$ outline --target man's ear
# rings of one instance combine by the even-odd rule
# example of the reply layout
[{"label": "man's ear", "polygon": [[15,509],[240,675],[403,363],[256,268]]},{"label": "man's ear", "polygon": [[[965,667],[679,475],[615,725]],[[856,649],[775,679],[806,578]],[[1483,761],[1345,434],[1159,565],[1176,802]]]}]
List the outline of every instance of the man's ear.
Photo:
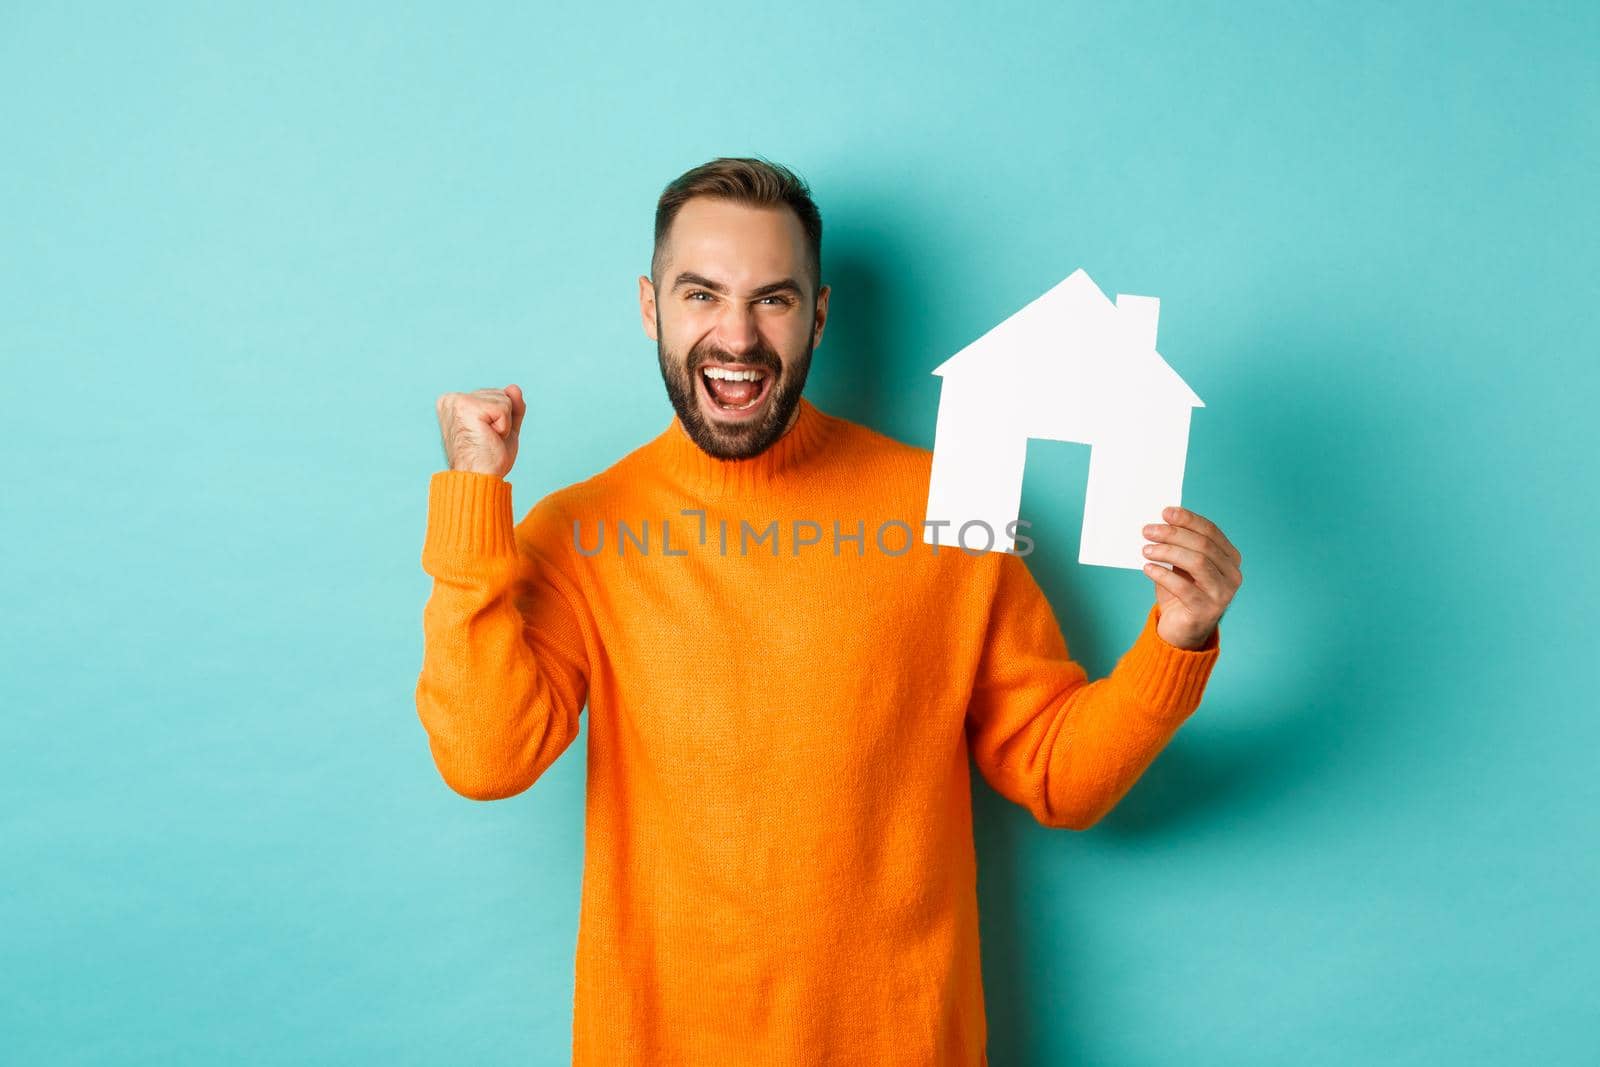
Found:
[{"label": "man's ear", "polygon": [[817,296],[813,327],[813,334],[812,347],[816,348],[820,344],[828,312],[828,304],[830,292],[830,287],[825,285],[820,288]]},{"label": "man's ear", "polygon": [[640,275],[638,280],[639,284],[639,296],[641,320],[646,336],[653,341],[658,341],[656,326],[657,310],[656,306],[654,286],[648,275]]}]

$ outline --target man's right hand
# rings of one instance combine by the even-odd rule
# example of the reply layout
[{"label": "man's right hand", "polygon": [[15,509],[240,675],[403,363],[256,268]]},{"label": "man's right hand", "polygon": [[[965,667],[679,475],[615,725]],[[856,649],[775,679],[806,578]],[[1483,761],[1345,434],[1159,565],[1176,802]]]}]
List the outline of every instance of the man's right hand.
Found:
[{"label": "man's right hand", "polygon": [[526,406],[520,387],[512,383],[503,389],[482,389],[467,393],[444,393],[435,402],[448,469],[493,474],[503,478],[510,472],[516,457],[519,433]]}]

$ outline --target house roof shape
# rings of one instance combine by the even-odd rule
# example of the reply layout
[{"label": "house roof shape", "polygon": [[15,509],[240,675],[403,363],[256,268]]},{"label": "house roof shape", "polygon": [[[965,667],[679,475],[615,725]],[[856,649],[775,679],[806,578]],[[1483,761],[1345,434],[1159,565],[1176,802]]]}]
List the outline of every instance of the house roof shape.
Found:
[{"label": "house roof shape", "polygon": [[1077,270],[938,365],[931,373],[942,376],[974,372],[1022,374],[1041,373],[1041,360],[1060,360],[1042,376],[1055,381],[1077,368],[1099,380],[1132,389],[1155,390],[1192,407],[1205,407],[1204,402],[1160,355],[1155,346],[1159,298],[1118,294],[1114,304],[1082,268]]}]

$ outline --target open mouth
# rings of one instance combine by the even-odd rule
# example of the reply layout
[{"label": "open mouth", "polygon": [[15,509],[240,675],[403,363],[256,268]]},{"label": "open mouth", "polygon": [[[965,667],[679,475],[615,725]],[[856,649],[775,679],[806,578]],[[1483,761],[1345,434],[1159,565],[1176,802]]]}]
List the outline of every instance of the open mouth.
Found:
[{"label": "open mouth", "polygon": [[708,364],[699,368],[696,373],[702,391],[713,409],[728,417],[748,417],[758,409],[768,394],[774,375],[767,367],[736,364]]}]

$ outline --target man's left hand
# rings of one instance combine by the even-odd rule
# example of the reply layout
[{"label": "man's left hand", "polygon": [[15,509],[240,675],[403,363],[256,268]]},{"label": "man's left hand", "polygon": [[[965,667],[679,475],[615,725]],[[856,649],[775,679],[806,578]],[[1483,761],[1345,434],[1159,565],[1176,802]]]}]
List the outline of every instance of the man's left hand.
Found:
[{"label": "man's left hand", "polygon": [[1143,546],[1146,557],[1172,564],[1171,569],[1149,562],[1142,569],[1155,582],[1157,603],[1160,608],[1157,630],[1160,637],[1173,646],[1198,651],[1209,645],[1224,611],[1242,582],[1241,554],[1214,523],[1191,511],[1177,507],[1167,507],[1162,513],[1168,524],[1153,524],[1143,528],[1145,539],[1156,543]]}]

